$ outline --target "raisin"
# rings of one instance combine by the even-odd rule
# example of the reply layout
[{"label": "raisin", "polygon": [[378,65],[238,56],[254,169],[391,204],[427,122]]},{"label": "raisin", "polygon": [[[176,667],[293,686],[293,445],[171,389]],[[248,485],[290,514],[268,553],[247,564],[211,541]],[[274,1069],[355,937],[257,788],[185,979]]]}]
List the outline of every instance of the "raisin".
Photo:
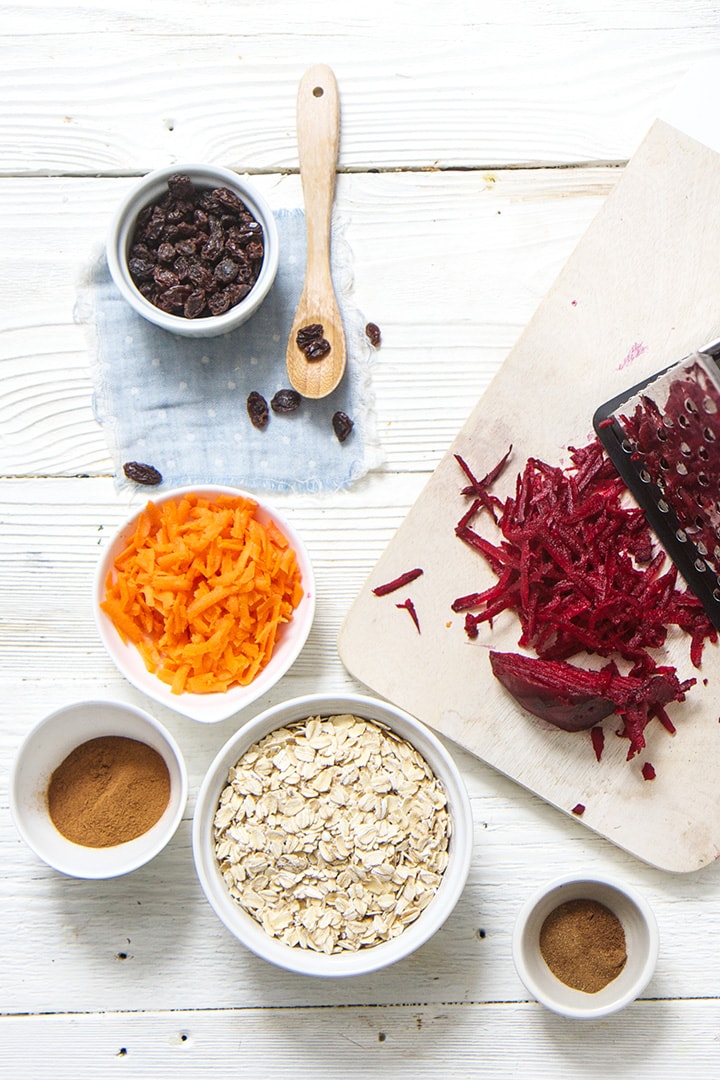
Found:
[{"label": "raisin", "polygon": [[171,175],[168,179],[167,184],[169,192],[173,198],[180,200],[186,200],[191,198],[195,193],[195,188],[191,178],[186,174],[179,173]]},{"label": "raisin", "polygon": [[322,324],[311,324],[302,327],[297,331],[296,342],[299,348],[304,351],[307,345],[318,339],[322,338],[324,331]]},{"label": "raisin", "polygon": [[184,306],[184,315],[188,318],[195,318],[201,315],[206,305],[206,295],[204,289],[196,289],[188,296]]},{"label": "raisin", "polygon": [[179,280],[176,274],[171,270],[160,266],[156,266],[153,275],[155,282],[160,288],[167,289],[178,284]]},{"label": "raisin", "polygon": [[225,313],[231,307],[231,295],[226,289],[221,292],[216,292],[208,298],[208,307],[213,315],[220,315]]},{"label": "raisin", "polygon": [[221,284],[226,285],[232,282],[237,278],[239,270],[238,264],[229,258],[224,258],[215,266],[214,276]]},{"label": "raisin", "polygon": [[153,466],[148,464],[131,461],[123,464],[123,472],[127,478],[139,484],[149,486],[154,486],[162,483],[162,474]]},{"label": "raisin", "polygon": [[348,438],[354,426],[353,422],[345,412],[339,410],[334,413],[332,420],[332,426],[338,441],[342,443]]},{"label": "raisin", "polygon": [[189,266],[188,277],[192,284],[209,292],[216,287],[216,282],[213,275],[207,268],[196,263]]},{"label": "raisin", "polygon": [[269,412],[267,403],[264,397],[258,391],[251,391],[247,399],[247,409],[252,425],[261,430],[267,426],[269,419]]},{"label": "raisin", "polygon": [[151,279],[153,274],[154,266],[153,262],[148,259],[137,256],[132,256],[128,261],[128,267],[131,274],[136,283],[145,280]]},{"label": "raisin", "polygon": [[168,288],[162,292],[156,301],[157,305],[168,311],[179,311],[184,308],[185,303],[192,291],[189,285],[178,284]]},{"label": "raisin", "polygon": [[247,208],[239,197],[230,189],[223,187],[215,189],[212,195],[212,202],[220,209],[229,208],[237,214],[242,214],[247,212]]},{"label": "raisin", "polygon": [[299,406],[301,402],[301,397],[299,393],[292,389],[280,389],[273,397],[270,403],[272,410],[277,413],[289,413],[295,411]]},{"label": "raisin", "polygon": [[250,241],[247,246],[246,251],[247,256],[250,260],[257,261],[263,260],[264,248],[262,241],[256,239]]},{"label": "raisin", "polygon": [[313,341],[306,345],[303,351],[307,359],[313,361],[321,359],[331,351],[331,346],[329,342],[326,338],[322,337]]},{"label": "raisin", "polygon": [[165,241],[158,246],[157,253],[158,261],[165,264],[168,264],[172,263],[175,256],[176,250],[174,245]]},{"label": "raisin", "polygon": [[381,333],[379,328],[374,322],[369,322],[366,324],[365,331],[366,335],[371,345],[376,349],[381,343]]}]

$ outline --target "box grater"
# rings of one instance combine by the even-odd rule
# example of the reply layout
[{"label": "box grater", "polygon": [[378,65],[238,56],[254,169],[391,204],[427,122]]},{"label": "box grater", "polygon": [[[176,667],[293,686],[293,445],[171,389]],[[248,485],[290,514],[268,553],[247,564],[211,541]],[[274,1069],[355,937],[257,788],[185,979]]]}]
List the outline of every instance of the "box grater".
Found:
[{"label": "box grater", "polygon": [[714,625],[720,629],[720,339],[654,375],[602,405],[593,416],[593,427],[612,461],[647,518],[655,534],[693,592],[697,595]]}]

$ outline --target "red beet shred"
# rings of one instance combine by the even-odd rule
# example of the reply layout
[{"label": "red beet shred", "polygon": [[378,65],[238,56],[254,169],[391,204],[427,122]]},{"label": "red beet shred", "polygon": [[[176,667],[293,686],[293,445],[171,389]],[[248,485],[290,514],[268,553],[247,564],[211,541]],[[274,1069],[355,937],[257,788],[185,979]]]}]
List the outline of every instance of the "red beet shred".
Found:
[{"label": "red beet shred", "polygon": [[[694,680],[679,682],[674,667],[659,667],[650,651],[662,647],[672,625],[689,634],[691,663],[699,667],[705,640],[717,641],[717,634],[695,594],[677,586],[677,571],[658,547],[640,507],[626,505],[626,487],[597,439],[584,447],[570,449],[571,465],[565,470],[531,457],[517,478],[514,494],[502,501],[488,489],[505,467],[510,452],[479,482],[459,455],[457,461],[470,483],[462,492],[473,501],[456,526],[456,536],[482,556],[498,580],[491,587],[456,598],[452,610],[465,613],[465,630],[470,638],[477,637],[479,625],[492,622],[504,611],[514,611],[521,623],[520,648],[534,651],[538,658],[525,697],[542,681],[546,718],[565,719],[560,726],[589,727],[611,712],[618,712],[624,723],[619,733],[630,740],[629,758],[644,745],[643,728],[655,716],[671,731],[673,727],[663,707],[671,701],[681,701]],[[597,673],[565,665],[561,679],[554,665],[582,653],[624,660],[630,670],[623,677],[613,662]],[[499,530],[498,540],[487,540],[474,526],[486,510]],[[515,678],[513,696],[529,673],[506,655],[500,666]],[[637,685],[618,680],[638,680]]]},{"label": "red beet shred", "polygon": [[415,606],[411,598],[407,598],[404,602],[396,604],[397,609],[406,609],[411,617],[419,634],[421,632],[419,620]]},{"label": "red beet shred", "polygon": [[380,597],[388,594],[410,583],[423,574],[422,568],[416,568],[400,575],[394,579],[386,583],[380,585],[372,589],[373,594]]}]

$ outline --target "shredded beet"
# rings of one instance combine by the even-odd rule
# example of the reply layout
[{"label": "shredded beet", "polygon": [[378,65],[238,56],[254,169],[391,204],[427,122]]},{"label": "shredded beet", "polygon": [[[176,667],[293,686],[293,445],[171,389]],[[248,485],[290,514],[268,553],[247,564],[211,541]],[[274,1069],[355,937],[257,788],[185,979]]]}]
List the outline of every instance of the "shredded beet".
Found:
[{"label": "shredded beet", "polygon": [[618,654],[631,663],[638,673],[651,671],[656,664],[648,651],[664,645],[670,625],[676,625],[691,635],[691,660],[698,667],[705,639],[718,638],[700,602],[690,591],[678,589],[676,567],[666,568],[666,553],[654,549],[653,538],[641,509],[620,503],[626,488],[597,439],[584,448],[571,450],[573,466],[566,471],[531,458],[516,483],[515,495],[505,500],[496,518],[503,539],[496,544],[476,533],[465,514],[456,528],[458,537],[482,555],[499,580],[489,589],[457,598],[452,605],[454,611],[466,611],[466,630],[471,637],[483,621],[491,623],[506,608],[515,611],[521,622],[520,646],[531,648],[545,659],[567,659],[582,651],[606,657]]},{"label": "shredded beet", "polygon": [[642,773],[643,779],[647,781],[654,780],[656,777],[656,771],[651,763],[645,762],[642,767]]},{"label": "shredded beet", "polygon": [[410,583],[423,574],[422,568],[416,568],[400,575],[396,578],[384,584],[375,587],[372,591],[374,595],[381,597],[399,589]]},{"label": "shredded beet", "polygon": [[406,609],[409,613],[417,629],[418,633],[420,633],[420,624],[416,609],[412,599],[408,598],[403,602],[395,605],[400,609]]},{"label": "shredded beet", "polygon": [[573,807],[571,812],[576,815],[581,817],[584,812],[586,808],[584,804],[578,803]]},{"label": "shredded beet", "polygon": [[580,668],[563,661],[549,661],[514,653],[490,652],[490,660],[494,675],[526,710],[564,730],[576,731],[595,727],[598,721],[615,712],[625,724],[619,733],[629,739],[628,760],[645,746],[644,730],[649,720],[656,716],[666,727],[668,720],[664,707],[672,701],[684,701],[687,690],[695,683],[693,679],[680,683],[673,668],[656,668],[654,673],[640,676],[622,675],[612,661],[597,671]]},{"label": "shredded beet", "polygon": [[591,729],[590,734],[593,748],[597,761],[600,762],[604,748],[604,729],[599,726]]},{"label": "shredded beet", "polygon": [[[654,716],[670,731],[675,731],[664,707],[671,701],[681,701],[695,679],[680,683],[673,667],[659,667],[652,652],[663,646],[673,625],[690,636],[690,662],[699,668],[705,641],[717,641],[717,634],[695,594],[678,586],[677,570],[658,546],[641,509],[626,502],[626,486],[597,439],[582,448],[570,448],[571,465],[565,470],[531,457],[516,480],[514,494],[501,501],[488,489],[506,467],[509,451],[480,482],[461,458],[456,459],[470,483],[462,492],[473,501],[456,526],[456,536],[481,555],[498,580],[492,586],[455,598],[451,609],[464,613],[467,637],[476,638],[481,624],[491,625],[502,612],[513,611],[521,621],[520,648],[534,651],[546,665],[563,662],[584,652],[612,660],[597,673],[566,664],[563,681],[553,667],[535,670],[529,686],[520,686],[520,698],[531,699],[546,719],[571,731],[592,727],[613,711],[624,720],[619,734],[630,740],[630,758],[644,745],[643,729]],[[498,539],[488,540],[475,527],[482,512],[487,510],[497,526]],[[505,678],[516,680],[510,692],[518,698],[518,684],[528,673],[503,660]],[[591,736],[598,761],[603,748],[598,735]],[[614,659],[625,661],[629,674],[621,676]]]}]

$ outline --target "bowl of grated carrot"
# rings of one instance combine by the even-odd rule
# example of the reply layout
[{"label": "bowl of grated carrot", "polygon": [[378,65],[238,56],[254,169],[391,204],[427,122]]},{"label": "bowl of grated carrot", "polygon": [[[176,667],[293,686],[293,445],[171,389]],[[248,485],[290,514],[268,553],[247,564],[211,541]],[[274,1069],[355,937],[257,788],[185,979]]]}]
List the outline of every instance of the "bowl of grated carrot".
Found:
[{"label": "bowl of grated carrot", "polygon": [[212,485],[170,490],[151,499],[119,528],[98,562],[94,588],[94,618],[103,643],[122,676],[150,698],[196,721],[214,723],[229,718],[268,691],[290,668],[306,642],[314,618],[315,594],[313,570],[305,547],[296,530],[267,503],[240,489]]}]

